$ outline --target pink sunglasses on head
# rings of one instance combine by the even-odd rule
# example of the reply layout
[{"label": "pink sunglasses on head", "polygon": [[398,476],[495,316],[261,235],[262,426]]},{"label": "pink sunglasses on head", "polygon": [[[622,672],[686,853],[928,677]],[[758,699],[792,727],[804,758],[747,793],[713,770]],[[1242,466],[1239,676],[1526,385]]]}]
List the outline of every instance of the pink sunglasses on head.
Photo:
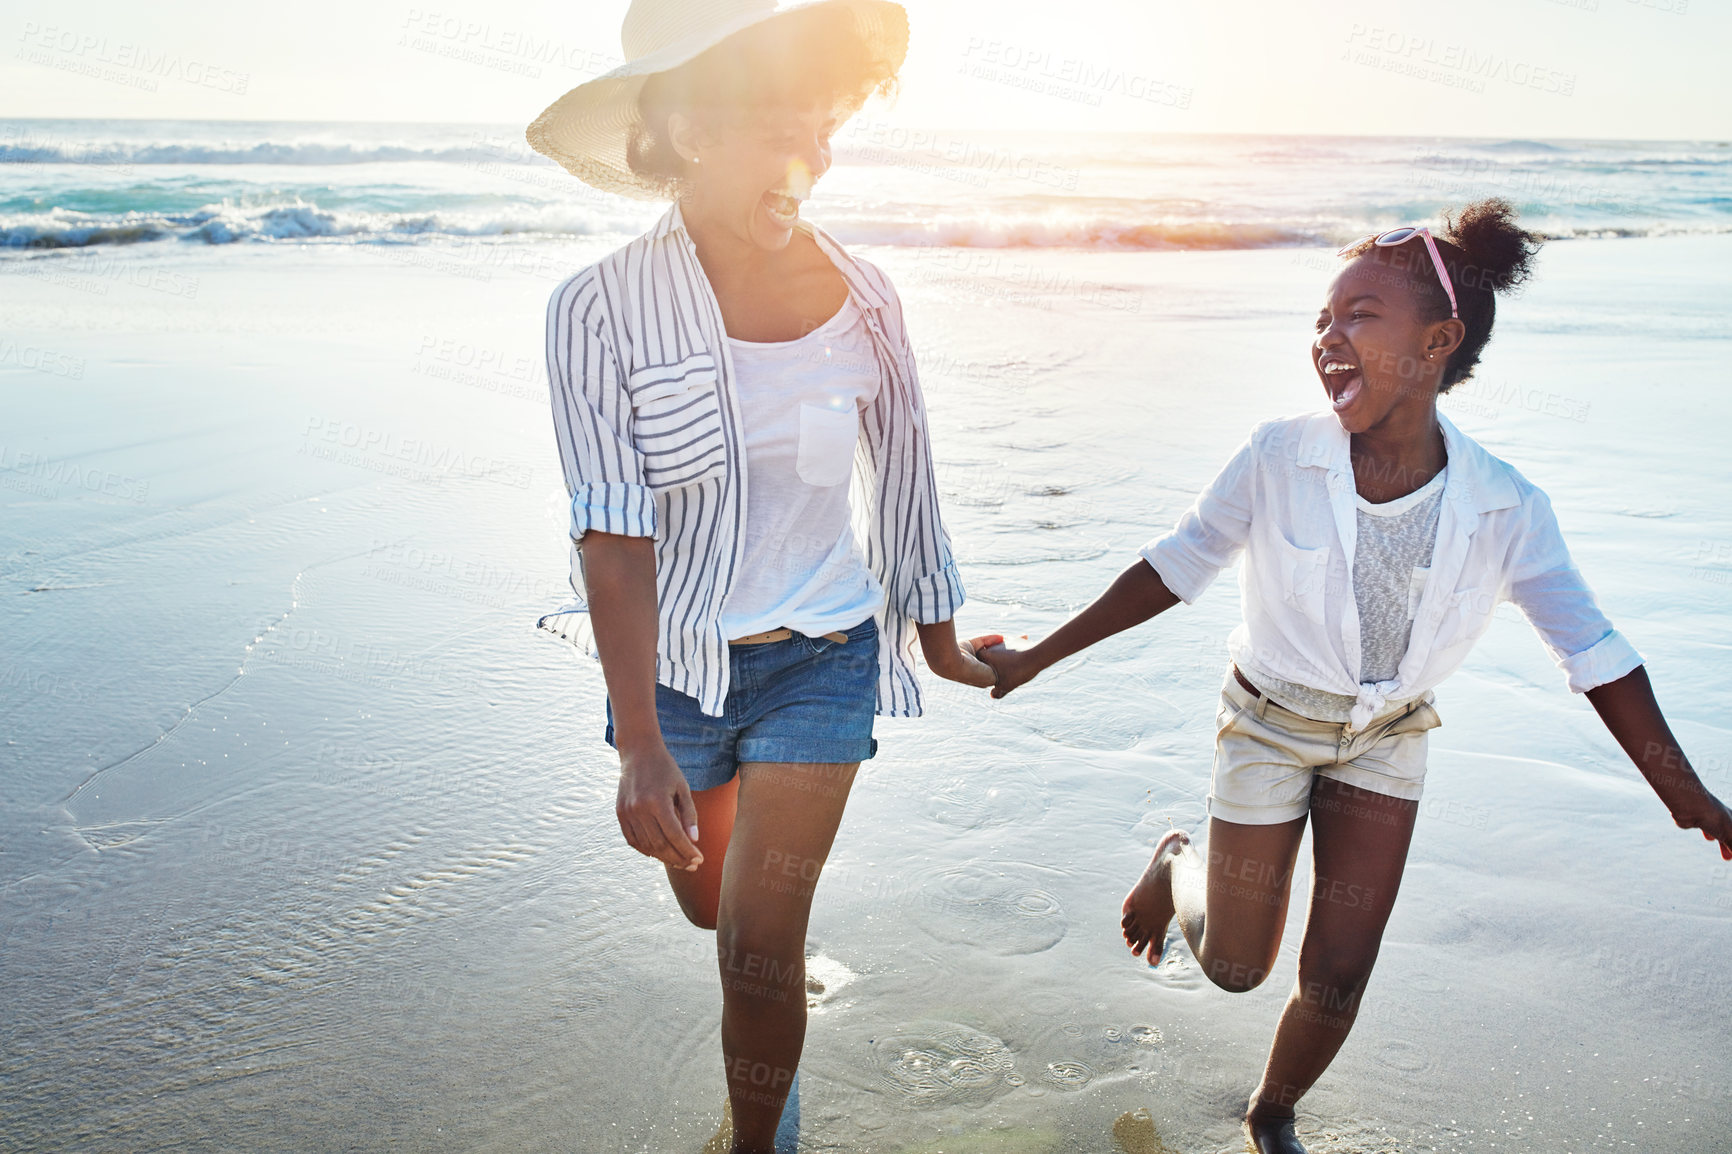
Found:
[{"label": "pink sunglasses on head", "polygon": [[1420,226],[1404,226],[1359,239],[1339,249],[1336,255],[1341,256],[1369,240],[1377,247],[1393,247],[1401,245],[1417,234],[1422,237],[1436,271],[1449,299],[1452,319],[1459,319],[1457,300],[1451,281],[1438,249],[1428,228]]}]

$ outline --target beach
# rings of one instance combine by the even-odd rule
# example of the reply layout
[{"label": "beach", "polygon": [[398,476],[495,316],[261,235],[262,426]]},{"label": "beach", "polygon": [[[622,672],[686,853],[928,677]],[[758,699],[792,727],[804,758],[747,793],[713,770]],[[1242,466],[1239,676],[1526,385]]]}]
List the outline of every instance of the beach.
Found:
[{"label": "beach", "polygon": [[[184,243],[183,231],[133,243],[9,249],[0,262],[0,462],[4,804],[0,809],[0,980],[8,999],[0,1109],[9,1143],[36,1150],[169,1147],[697,1151],[715,1130],[724,1100],[714,939],[683,920],[659,868],[619,837],[599,666],[534,623],[568,597],[565,495],[548,412],[542,334],[548,293],[646,219],[631,205],[592,228],[525,237],[479,229],[389,245],[275,234],[265,243]],[[1219,1154],[1244,1148],[1238,1122],[1293,978],[1304,904],[1296,901],[1275,974],[1257,991],[1232,997],[1204,980],[1181,942],[1152,973],[1119,940],[1119,904],[1164,830],[1202,827],[1216,707],[1239,596],[1229,572],[1202,598],[1062,665],[1002,702],[925,675],[927,717],[880,722],[814,903],[808,949],[812,1012],[802,1072],[803,1151],[1112,1152],[1139,1109],[1169,1151]],[[1426,791],[1404,882],[1354,1034],[1299,1113],[1313,1152],[1713,1150],[1732,1127],[1732,867],[1669,817],[1513,606],[1506,605],[1460,672],[1439,688]],[[1307,348],[1341,222],[1290,226],[1275,244],[1086,243],[1063,231],[972,246],[887,235],[869,174],[841,184],[835,232],[895,280],[922,369],[947,525],[968,593],[958,632],[1041,636],[1092,597],[1176,519],[1257,421],[1320,406]],[[1681,227],[1613,237],[1584,211],[1576,232],[1545,247],[1533,285],[1504,304],[1480,374],[1443,400],[1445,415],[1549,493],[1569,545],[1607,613],[1645,656],[1660,702],[1710,790],[1732,795],[1732,482],[1723,457],[1732,404],[1732,234]],[[1308,839],[1293,890],[1309,885]]]}]

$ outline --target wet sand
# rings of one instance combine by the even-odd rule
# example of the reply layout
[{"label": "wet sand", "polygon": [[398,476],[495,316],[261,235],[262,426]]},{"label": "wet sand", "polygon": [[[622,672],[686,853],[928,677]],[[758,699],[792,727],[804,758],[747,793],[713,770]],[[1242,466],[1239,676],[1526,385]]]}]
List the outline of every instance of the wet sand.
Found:
[{"label": "wet sand", "polygon": [[[539,359],[546,292],[595,247],[154,251],[130,258],[183,279],[87,277],[70,253],[0,281],[12,350],[0,350],[9,417],[0,447],[3,774],[0,970],[9,1003],[0,1108],[13,1141],[36,1150],[177,1145],[697,1152],[716,1129],[723,1098],[713,944],[681,919],[658,870],[617,837],[598,667],[531,626],[565,592],[564,502]],[[1229,574],[1199,603],[1101,646],[1003,702],[935,684],[926,720],[882,723],[816,900],[809,951],[819,980],[801,1084],[808,1150],[1229,1152],[1293,971],[1300,908],[1271,981],[1235,998],[1204,981],[1182,946],[1152,974],[1118,942],[1118,904],[1168,822],[1199,827],[1235,587]],[[1357,1029],[1301,1113],[1313,1151],[1711,1150],[1732,1124],[1731,873],[1698,837],[1678,831],[1511,606],[1459,674],[1441,688],[1428,788],[1406,878]],[[1091,596],[1177,515],[1256,421],[1316,404],[1304,347],[1328,261],[1312,251],[1152,254],[873,249],[903,293],[925,374],[951,533],[970,595],[961,630],[1042,633]],[[1732,643],[1732,491],[1723,462],[1729,400],[1725,237],[1557,243],[1528,294],[1506,308],[1482,374],[1445,411],[1549,492],[1577,559],[1610,615],[1647,657],[1661,700],[1712,789],[1732,794],[1726,646]]]}]

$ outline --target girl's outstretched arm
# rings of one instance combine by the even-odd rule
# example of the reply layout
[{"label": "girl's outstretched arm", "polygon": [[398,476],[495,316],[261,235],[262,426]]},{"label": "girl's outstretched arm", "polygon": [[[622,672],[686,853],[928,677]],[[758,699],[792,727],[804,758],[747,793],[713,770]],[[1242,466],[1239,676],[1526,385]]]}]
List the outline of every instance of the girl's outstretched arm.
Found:
[{"label": "girl's outstretched arm", "polygon": [[999,699],[1037,675],[1043,669],[1107,637],[1142,623],[1179,603],[1181,599],[1170,591],[1154,567],[1141,557],[1121,573],[1109,587],[1086,608],[1029,649],[1013,650],[998,644],[979,651],[978,656],[996,669],[998,676],[991,696]]},{"label": "girl's outstretched arm", "polygon": [[1701,830],[1707,840],[1717,841],[1723,858],[1732,861],[1732,812],[1707,790],[1681,750],[1656,701],[1645,667],[1641,665],[1622,677],[1586,691],[1586,696],[1614,737],[1644,775],[1679,827]]}]

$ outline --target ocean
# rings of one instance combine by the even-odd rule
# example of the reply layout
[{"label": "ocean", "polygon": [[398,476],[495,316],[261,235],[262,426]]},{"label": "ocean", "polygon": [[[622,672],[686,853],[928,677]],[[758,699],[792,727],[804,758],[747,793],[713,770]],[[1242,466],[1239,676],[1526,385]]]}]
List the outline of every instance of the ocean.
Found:
[{"label": "ocean", "polygon": [[[1732,228],[1732,146],[1725,142],[1632,142],[1299,137],[972,133],[909,129],[866,111],[843,126],[835,141],[835,167],[822,183],[825,223],[843,243],[1166,251],[1340,244],[1392,223],[1421,218],[1464,196],[1503,195],[1519,203],[1532,226],[1560,238],[1724,233]],[[630,238],[654,218],[654,209],[592,191],[528,148],[518,126],[68,121],[0,121],[0,248],[47,249],[154,242],[407,244],[478,238],[531,243],[579,238]]]},{"label": "ocean", "polygon": [[[598,196],[525,150],[517,126],[0,121],[0,910],[0,1144],[22,1148],[460,1149],[634,1154],[701,1149],[724,1102],[714,941],[681,918],[659,869],[619,838],[599,667],[533,623],[568,597],[565,499],[540,358],[551,288],[648,225],[659,207]],[[1449,418],[1546,490],[1600,605],[1642,652],[1671,723],[1711,790],[1732,794],[1732,475],[1724,461],[1732,403],[1732,150],[1725,143],[1238,137],[1008,137],[895,129],[863,113],[805,211],[896,281],[921,367],[947,524],[968,593],[958,632],[1041,636],[1086,602],[1176,518],[1258,420],[1318,407],[1309,328],[1341,242],[1485,195],[1507,195],[1549,237],[1532,284],[1503,304],[1480,374],[1444,399]],[[926,677],[928,717],[880,723],[812,910],[802,1149],[902,1154],[1240,1151],[1239,1118],[1293,977],[1303,904],[1296,903],[1273,978],[1245,996],[1213,988],[1180,945],[1151,973],[1119,941],[1118,904],[1165,829],[1201,825],[1227,634],[1239,616],[1232,573],[1200,599],[1062,665],[1003,702]],[[1313,1151],[1717,1150],[1732,1127],[1732,868],[1668,816],[1511,605],[1439,691],[1429,774],[1405,881],[1354,1033],[1299,1115]]]}]

